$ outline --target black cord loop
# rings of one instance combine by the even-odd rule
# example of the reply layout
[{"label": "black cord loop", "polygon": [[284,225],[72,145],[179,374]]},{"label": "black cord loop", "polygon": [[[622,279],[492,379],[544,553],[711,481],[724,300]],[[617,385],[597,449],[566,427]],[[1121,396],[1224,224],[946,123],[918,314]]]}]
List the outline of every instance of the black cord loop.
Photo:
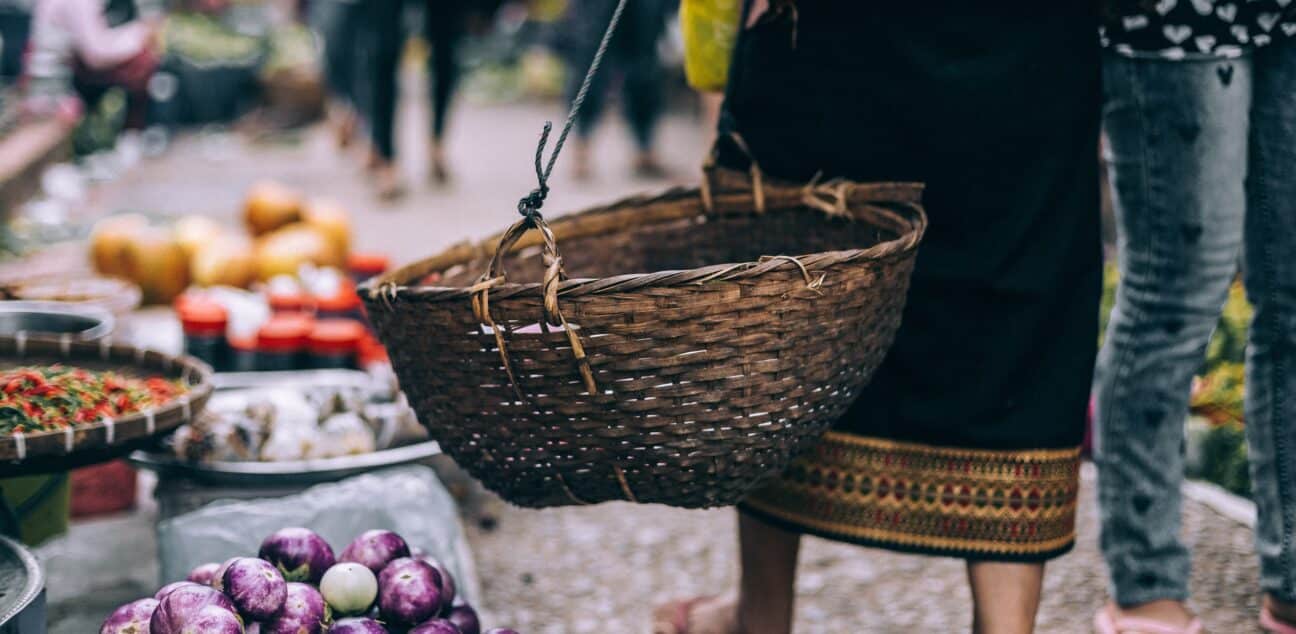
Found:
[{"label": "black cord loop", "polygon": [[606,30],[579,89],[571,104],[565,123],[547,163],[544,163],[544,152],[553,126],[551,121],[545,122],[535,155],[535,166],[538,186],[518,202],[518,211],[527,221],[528,225],[534,227],[540,217],[539,212],[549,192],[548,180],[590,88],[593,79],[605,55],[617,25],[626,6],[628,0],[618,0]]}]

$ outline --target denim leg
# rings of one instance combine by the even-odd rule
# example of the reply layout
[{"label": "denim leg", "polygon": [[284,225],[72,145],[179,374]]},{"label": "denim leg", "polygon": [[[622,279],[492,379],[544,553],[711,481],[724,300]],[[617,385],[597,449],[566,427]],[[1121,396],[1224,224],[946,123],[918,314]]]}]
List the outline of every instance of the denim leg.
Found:
[{"label": "denim leg", "polygon": [[1187,599],[1190,567],[1189,553],[1179,539],[1185,419],[1192,376],[1199,368],[1237,266],[1244,222],[1248,112],[1251,93],[1250,60],[1175,62],[1127,59],[1108,54],[1104,62],[1104,130],[1108,140],[1107,163],[1118,227],[1119,262],[1122,276],[1095,378],[1096,412],[1095,456],[1099,474],[1103,552],[1111,573],[1113,598],[1126,607],[1160,599]]},{"label": "denim leg", "polygon": [[365,112],[374,149],[384,160],[391,161],[395,156],[394,126],[398,102],[398,78],[400,54],[404,45],[404,33],[402,26],[404,0],[366,0],[365,5],[365,22],[362,26],[366,44],[367,63],[365,70],[369,84],[368,104]]},{"label": "denim leg", "polygon": [[1296,248],[1296,42],[1287,40],[1256,52],[1247,194],[1248,198],[1246,280],[1248,294],[1255,307],[1248,349],[1246,421],[1254,496],[1258,512],[1256,543],[1261,565],[1261,588],[1285,601],[1296,601],[1296,462]]},{"label": "denim leg", "polygon": [[357,67],[360,60],[357,43],[359,24],[362,19],[359,9],[361,4],[334,0],[319,0],[317,4],[317,27],[322,35],[324,51],[323,62],[327,87],[333,97],[354,104],[358,98],[356,83],[358,79]]},{"label": "denim leg", "polygon": [[430,74],[429,81],[432,121],[431,128],[433,140],[441,140],[444,135],[449,108],[457,88],[460,75],[458,49],[466,29],[464,10],[458,3],[433,0],[426,3],[424,33],[431,47],[431,59],[428,66]]}]

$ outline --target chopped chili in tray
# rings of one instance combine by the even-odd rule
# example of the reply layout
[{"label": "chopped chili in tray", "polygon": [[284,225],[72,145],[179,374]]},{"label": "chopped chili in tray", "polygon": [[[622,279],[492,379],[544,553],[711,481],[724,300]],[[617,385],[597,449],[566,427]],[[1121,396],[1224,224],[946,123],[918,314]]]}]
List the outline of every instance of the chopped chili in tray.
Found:
[{"label": "chopped chili in tray", "polygon": [[109,371],[96,371],[60,365],[43,366],[31,366],[0,370],[0,434],[27,433],[64,430],[68,426],[94,423],[106,418],[114,418],[162,405],[187,390],[181,381],[160,377],[136,378]]}]

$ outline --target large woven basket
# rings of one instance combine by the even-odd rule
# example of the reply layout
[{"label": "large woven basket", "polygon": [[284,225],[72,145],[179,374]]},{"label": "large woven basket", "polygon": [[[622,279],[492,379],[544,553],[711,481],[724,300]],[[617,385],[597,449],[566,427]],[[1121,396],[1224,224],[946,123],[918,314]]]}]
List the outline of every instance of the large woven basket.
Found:
[{"label": "large woven basket", "polygon": [[475,245],[461,245],[366,283],[359,292],[417,413],[449,456],[507,500],[522,506],[540,507],[619,500],[702,507],[734,504],[764,479],[781,471],[794,453],[810,445],[851,403],[884,357],[899,323],[916,251],[926,225],[919,184],[836,182],[798,186],[767,182],[753,169],[753,182],[712,172],[709,186],[628,199],[561,218],[533,233],[525,220],[504,234]]}]

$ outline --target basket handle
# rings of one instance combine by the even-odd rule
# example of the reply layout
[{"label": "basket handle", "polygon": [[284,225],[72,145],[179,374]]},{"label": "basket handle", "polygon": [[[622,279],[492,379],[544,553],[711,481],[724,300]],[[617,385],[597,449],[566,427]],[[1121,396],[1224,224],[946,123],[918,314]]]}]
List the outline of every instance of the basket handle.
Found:
[{"label": "basket handle", "polygon": [[538,229],[543,237],[543,256],[546,269],[542,284],[545,314],[540,326],[547,331],[546,323],[563,327],[573,351],[586,389],[591,396],[596,393],[596,385],[580,338],[565,320],[557,303],[558,286],[566,277],[553,234],[539,211],[549,191],[548,179],[589,91],[627,4],[629,0],[618,0],[590,65],[572,102],[565,122],[546,165],[542,159],[553,123],[546,121],[534,158],[538,187],[519,201],[518,211],[524,217],[512,225],[501,238],[487,271],[471,289],[473,310],[478,320],[491,326],[503,364],[519,400],[527,401],[517,381],[507,354],[504,338],[489,312],[489,289],[504,281],[503,258],[529,229]]},{"label": "basket handle", "polygon": [[703,165],[703,174],[699,189],[704,209],[709,215],[715,212],[714,202],[715,180],[718,169],[718,160],[721,143],[727,140],[749,161],[748,171],[751,179],[751,185],[756,213],[763,214],[766,210],[766,198],[764,188],[765,180],[761,169],[745,140],[735,131],[730,131],[717,136]]},{"label": "basket handle", "polygon": [[582,343],[574,328],[567,322],[559,306],[557,297],[560,283],[567,278],[552,230],[537,212],[514,223],[503,235],[486,271],[474,286],[470,288],[472,308],[477,319],[491,327],[503,365],[519,400],[528,401],[520,387],[508,356],[503,334],[491,315],[489,307],[489,293],[492,288],[505,282],[503,258],[509,253],[520,238],[533,228],[540,232],[543,240],[542,259],[546,268],[542,281],[544,315],[540,326],[547,332],[549,324],[562,328],[570,345],[585,387],[589,394],[594,395],[597,390],[592,371]]},{"label": "basket handle", "polygon": [[[817,173],[806,183],[799,187],[798,200],[805,207],[817,210],[829,216],[849,219],[853,218],[850,202],[853,198],[858,202],[890,202],[912,206],[919,200],[922,186],[914,183],[872,183],[864,186],[839,177],[824,179],[822,171]],[[755,213],[762,214],[767,211],[771,195],[766,186],[773,187],[776,194],[789,186],[770,183],[743,137],[735,131],[728,131],[717,136],[704,163],[699,192],[704,210],[707,214],[715,214],[715,198],[718,191],[717,178],[721,170],[718,161],[722,142],[729,142],[747,161]],[[910,234],[907,246],[915,245],[923,232]],[[875,209],[871,213],[885,215],[894,220],[900,218],[894,214]]]}]

